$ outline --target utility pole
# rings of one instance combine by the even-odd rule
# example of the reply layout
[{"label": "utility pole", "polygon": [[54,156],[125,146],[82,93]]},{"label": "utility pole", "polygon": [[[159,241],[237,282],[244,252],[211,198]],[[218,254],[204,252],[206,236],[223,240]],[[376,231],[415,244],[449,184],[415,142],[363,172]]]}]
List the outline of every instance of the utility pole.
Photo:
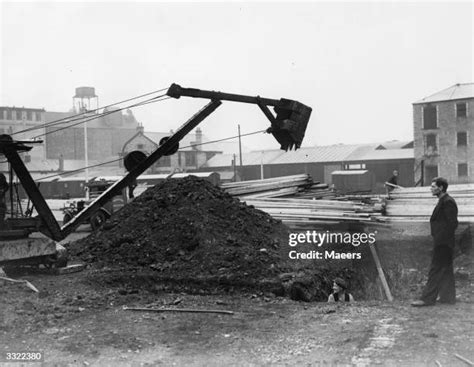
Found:
[{"label": "utility pole", "polygon": [[241,143],[241,139],[240,124],[238,124],[238,131],[239,147],[239,153],[240,165],[241,170],[242,168],[242,152]]},{"label": "utility pole", "polygon": [[261,180],[265,179],[264,178],[264,168],[263,164],[264,156],[264,151],[262,151],[261,159],[260,172],[261,176]]},{"label": "utility pole", "polygon": [[237,173],[236,168],[236,156],[237,155],[233,154],[233,158],[232,162],[233,168],[234,177],[233,178],[233,182],[237,182],[236,181],[237,176],[236,178]]},{"label": "utility pole", "polygon": [[[74,109],[78,106],[80,113],[84,119],[84,144],[85,172],[85,188],[87,188],[88,178],[89,180],[88,159],[88,140],[87,123],[87,119],[91,117],[93,113],[97,114],[99,103],[98,97],[95,93],[95,88],[86,86],[76,88],[76,92],[73,98],[73,105]],[[96,108],[95,113],[91,108],[91,99],[95,100],[96,104]],[[86,189],[85,195],[86,199],[89,199],[89,193]],[[89,113],[88,111],[93,111]]]},{"label": "utility pole", "polygon": [[[86,189],[89,178],[89,174],[88,165],[89,167],[88,160],[88,143],[87,122],[87,117],[86,117],[84,125],[84,142],[85,162],[85,187]],[[85,199],[89,201],[89,190],[85,189]],[[85,112],[86,108],[82,105],[83,112]]]}]

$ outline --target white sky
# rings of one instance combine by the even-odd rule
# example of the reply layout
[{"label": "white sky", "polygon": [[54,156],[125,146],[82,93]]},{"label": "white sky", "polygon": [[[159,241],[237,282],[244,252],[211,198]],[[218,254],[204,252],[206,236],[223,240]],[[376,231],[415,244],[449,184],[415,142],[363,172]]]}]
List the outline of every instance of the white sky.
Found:
[{"label": "white sky", "polygon": [[[456,83],[473,82],[473,2],[280,2],[110,2],[1,2],[0,105],[42,108],[51,111],[66,111],[71,108],[75,87],[94,86],[101,106],[170,86],[174,82],[182,86],[278,99],[285,98],[297,100],[312,107],[313,112],[303,145],[378,142],[389,140],[413,140],[412,103]],[[264,129],[270,124],[256,106],[226,102],[200,125],[205,135],[213,139],[236,135],[238,123],[243,133]],[[208,101],[183,98],[133,109],[134,114],[148,131],[166,131],[177,128]],[[278,144],[269,136],[245,138],[244,145],[252,149],[279,148]]]}]

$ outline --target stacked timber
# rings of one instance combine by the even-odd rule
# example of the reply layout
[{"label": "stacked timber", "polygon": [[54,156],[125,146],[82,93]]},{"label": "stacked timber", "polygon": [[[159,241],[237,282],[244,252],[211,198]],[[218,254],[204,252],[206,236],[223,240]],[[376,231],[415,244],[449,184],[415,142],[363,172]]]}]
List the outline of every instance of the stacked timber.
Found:
[{"label": "stacked timber", "polygon": [[[439,198],[432,196],[430,191],[430,187],[426,187],[404,188],[398,188],[393,190],[389,195],[389,199],[386,204],[386,213],[389,221],[417,221],[424,222],[428,221]],[[474,222],[474,184],[461,184],[457,185],[449,185],[448,190],[449,195],[455,199],[458,207],[458,218],[459,222]]]},{"label": "stacked timber", "polygon": [[291,227],[295,224],[310,223],[316,221],[343,222],[372,222],[382,216],[381,208],[359,202],[327,200],[316,200],[300,198],[240,198],[247,204],[266,212],[275,218],[280,220]]},{"label": "stacked timber", "polygon": [[330,188],[328,184],[322,183],[315,183],[304,190],[297,193],[293,196],[300,198],[311,199],[327,199],[336,198],[336,194],[334,190]]},{"label": "stacked timber", "polygon": [[239,182],[227,183],[220,185],[224,190],[231,195],[241,197],[267,198],[272,197],[277,197],[292,196],[309,188],[314,185],[312,178],[307,174],[301,174],[297,175],[287,176],[259,180],[243,181]]},{"label": "stacked timber", "polygon": [[225,191],[252,206],[269,214],[273,217],[280,220],[289,226],[294,228],[317,222],[328,222],[332,223],[347,222],[372,222],[382,216],[383,205],[371,203],[365,203],[361,201],[339,200],[334,192],[327,184],[316,182],[307,174],[279,177],[261,180],[246,181],[222,184],[222,187]]}]

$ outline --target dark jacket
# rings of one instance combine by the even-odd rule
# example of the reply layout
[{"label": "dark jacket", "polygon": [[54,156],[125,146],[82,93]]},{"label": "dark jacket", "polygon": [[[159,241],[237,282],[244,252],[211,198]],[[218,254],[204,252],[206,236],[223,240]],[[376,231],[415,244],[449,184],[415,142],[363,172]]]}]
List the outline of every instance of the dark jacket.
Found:
[{"label": "dark jacket", "polygon": [[458,209],[455,200],[447,194],[439,199],[438,203],[434,209],[430,220],[431,234],[433,237],[435,247],[440,246],[447,246],[453,249],[455,241],[455,230],[458,225],[457,214],[458,216]]},{"label": "dark jacket", "polygon": [[390,183],[394,185],[398,185],[398,176],[394,176],[396,175],[392,176],[389,180],[388,183]]}]

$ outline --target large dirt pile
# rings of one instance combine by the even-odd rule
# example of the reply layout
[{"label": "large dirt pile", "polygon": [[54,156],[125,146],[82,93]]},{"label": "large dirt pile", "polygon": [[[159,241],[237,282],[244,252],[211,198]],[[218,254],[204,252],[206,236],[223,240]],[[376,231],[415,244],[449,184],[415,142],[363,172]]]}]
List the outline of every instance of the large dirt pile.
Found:
[{"label": "large dirt pile", "polygon": [[85,261],[120,267],[125,270],[134,268],[151,269],[163,279],[193,281],[213,279],[220,283],[249,285],[275,278],[280,273],[287,270],[285,264],[287,258],[288,230],[284,225],[267,214],[243,203],[206,181],[191,176],[186,178],[168,180],[149,189],[109,219],[102,229],[73,244],[68,250]]}]

